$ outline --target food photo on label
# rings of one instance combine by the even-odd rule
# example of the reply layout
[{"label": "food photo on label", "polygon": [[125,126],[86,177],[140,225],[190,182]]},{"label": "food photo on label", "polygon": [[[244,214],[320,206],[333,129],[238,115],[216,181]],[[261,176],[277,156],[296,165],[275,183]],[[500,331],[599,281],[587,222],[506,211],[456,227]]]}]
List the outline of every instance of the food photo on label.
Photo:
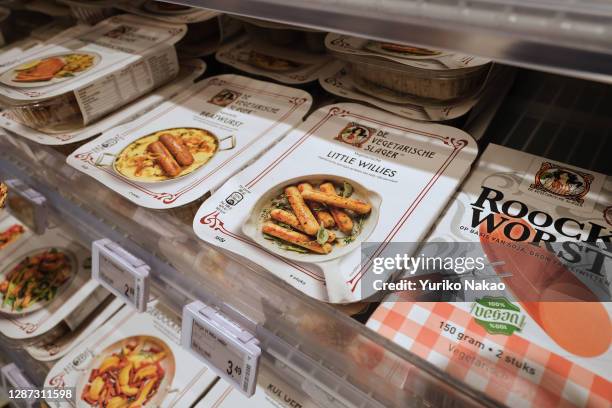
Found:
[{"label": "food photo on label", "polygon": [[16,314],[25,313],[37,310],[54,300],[58,292],[68,284],[75,272],[75,256],[60,248],[51,247],[43,250],[37,250],[26,255],[14,265],[10,265],[0,276],[0,292],[2,299],[0,310],[4,313]]},{"label": "food photo on label", "polygon": [[[51,368],[44,383],[46,387],[57,388],[76,387],[76,407],[144,407],[151,408],[192,406],[198,399],[203,391],[209,388],[218,378],[208,366],[196,359],[180,345],[181,319],[164,306],[155,301],[148,304],[147,313],[139,313],[130,307],[124,307],[103,325]],[[51,407],[61,407],[56,403],[47,401]]]},{"label": "food photo on label", "polygon": [[259,155],[301,121],[311,104],[311,96],[305,91],[237,75],[221,75],[208,78],[181,92],[132,122],[112,129],[80,147],[69,156],[66,162],[77,170],[85,173],[140,206],[156,209],[169,209],[183,206],[199,199],[218,187],[229,177]]},{"label": "food photo on label", "polygon": [[[99,308],[109,294],[98,286],[91,278],[91,260],[89,251],[67,232],[51,224],[42,236],[35,234],[19,220],[5,212],[0,215],[0,309],[0,332],[3,336],[4,342],[14,347],[27,349],[43,342],[55,339],[52,345],[35,349],[34,358],[40,361],[48,361],[61,356],[82,339],[78,333],[88,333],[110,316],[121,305],[115,304]],[[87,321],[87,316],[97,307],[100,316]]]}]

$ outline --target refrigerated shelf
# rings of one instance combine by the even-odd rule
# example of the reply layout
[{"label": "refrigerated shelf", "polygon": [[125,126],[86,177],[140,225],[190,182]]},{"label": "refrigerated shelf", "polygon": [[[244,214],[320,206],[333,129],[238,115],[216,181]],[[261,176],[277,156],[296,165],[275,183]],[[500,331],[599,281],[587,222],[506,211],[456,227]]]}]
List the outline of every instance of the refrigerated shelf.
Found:
[{"label": "refrigerated shelf", "polygon": [[426,46],[490,58],[500,62],[599,81],[612,83],[612,4],[605,0],[540,0],[536,1],[518,0],[322,0],[307,1],[290,0],[170,0],[174,3],[212,9],[224,12],[311,28],[382,40]]},{"label": "refrigerated shelf", "polygon": [[[191,217],[140,208],[65,164],[65,156],[53,149],[7,134],[0,138],[0,178],[18,178],[46,197],[53,217],[86,245],[98,239],[109,238],[150,265],[154,294],[178,314],[186,304],[196,299],[217,308],[257,336],[261,344],[266,367],[274,367],[277,372],[288,371],[283,378],[293,379],[295,388],[306,390],[320,405],[341,407],[438,406],[452,402],[465,406],[498,406],[483,394],[471,390],[438,369],[326,304],[313,300],[256,265],[217,250],[196,238],[192,230]],[[366,362],[360,361],[369,352],[382,358],[378,366],[387,368],[379,372],[367,370]],[[37,362],[22,361],[22,368],[33,378],[41,379]],[[409,384],[399,384],[393,380],[403,378],[408,372],[410,376]]]},{"label": "refrigerated shelf", "polygon": [[[193,210],[188,208],[172,212],[148,210],[136,206],[65,164],[65,156],[56,149],[39,145],[11,135],[0,138],[0,177],[19,178],[46,196],[56,222],[61,222],[85,243],[102,238],[112,239],[151,266],[154,292],[178,314],[184,305],[196,299],[218,308],[258,336],[264,352],[264,367],[289,380],[323,406],[383,407],[390,406],[497,406],[487,396],[470,388],[328,305],[313,300],[252,263],[213,248],[196,238],[191,227]],[[497,112],[488,112],[486,123],[473,125],[475,129],[485,129],[494,113],[491,123],[481,140],[481,146],[490,141],[606,173],[610,170],[606,152],[610,150],[610,119],[606,112],[612,98],[612,87],[521,69],[515,84]],[[44,379],[45,365],[30,360],[25,353],[15,353],[9,348],[10,357],[17,360],[28,376],[38,383]],[[382,360],[374,371],[368,370],[367,362],[359,359],[370,354],[379,355]],[[572,151],[570,143],[582,147]]]}]

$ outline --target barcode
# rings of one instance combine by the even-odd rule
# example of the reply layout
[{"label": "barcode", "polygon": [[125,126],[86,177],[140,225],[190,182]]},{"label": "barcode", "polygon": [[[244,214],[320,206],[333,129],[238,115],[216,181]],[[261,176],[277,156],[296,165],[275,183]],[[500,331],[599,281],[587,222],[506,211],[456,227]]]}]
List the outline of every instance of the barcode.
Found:
[{"label": "barcode", "polygon": [[251,368],[251,365],[247,363],[245,368],[245,372],[243,384],[243,388],[246,392],[248,390],[249,380]]}]

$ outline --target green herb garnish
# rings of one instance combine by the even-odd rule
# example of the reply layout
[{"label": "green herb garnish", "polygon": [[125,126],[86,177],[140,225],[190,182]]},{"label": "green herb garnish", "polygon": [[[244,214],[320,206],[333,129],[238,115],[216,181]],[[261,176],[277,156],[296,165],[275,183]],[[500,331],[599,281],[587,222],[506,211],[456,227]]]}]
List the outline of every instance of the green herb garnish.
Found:
[{"label": "green herb garnish", "polygon": [[329,236],[329,232],[322,226],[321,225],[317,233],[317,238],[316,240],[319,245],[323,245],[328,242]]}]

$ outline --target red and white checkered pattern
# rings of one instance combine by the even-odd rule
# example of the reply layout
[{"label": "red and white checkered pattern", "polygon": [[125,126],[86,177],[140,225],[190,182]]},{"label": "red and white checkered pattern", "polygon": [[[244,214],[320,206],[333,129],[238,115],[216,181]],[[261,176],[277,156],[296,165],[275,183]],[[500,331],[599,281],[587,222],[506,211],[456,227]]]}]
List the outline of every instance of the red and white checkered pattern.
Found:
[{"label": "red and white checkered pattern", "polygon": [[[468,311],[451,303],[389,302],[381,304],[368,322],[369,327],[468,384],[510,407],[597,407],[608,408],[612,406],[612,384],[604,378],[516,334],[510,336],[490,334],[483,327],[476,323]],[[535,374],[530,374],[521,367],[517,367],[506,359],[514,359],[520,364],[524,363],[535,369]],[[456,328],[454,334],[444,331],[440,326],[447,323]],[[463,333],[462,340],[457,340],[458,333]]]}]

